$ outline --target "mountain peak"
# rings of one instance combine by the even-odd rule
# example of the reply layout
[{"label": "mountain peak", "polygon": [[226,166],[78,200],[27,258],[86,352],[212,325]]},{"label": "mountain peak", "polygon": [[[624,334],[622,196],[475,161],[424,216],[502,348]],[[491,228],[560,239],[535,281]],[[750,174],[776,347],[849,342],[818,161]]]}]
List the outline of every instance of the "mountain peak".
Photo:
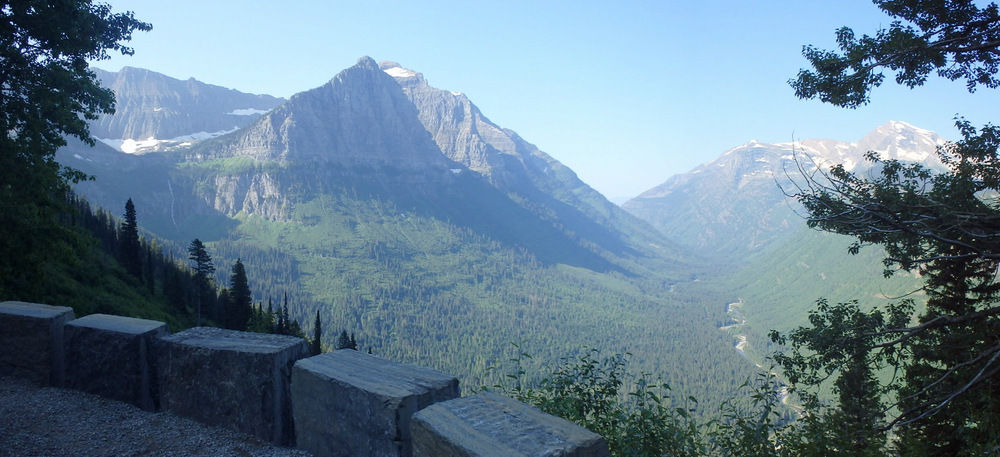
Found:
[{"label": "mountain peak", "polygon": [[363,56],[359,58],[355,66],[364,68],[369,69],[377,69],[378,65],[375,60],[368,56]]},{"label": "mountain peak", "polygon": [[388,166],[397,169],[416,170],[457,168],[455,164],[443,155],[418,119],[418,110],[406,96],[397,81],[382,71],[371,57],[361,57],[357,64],[340,72],[325,85],[296,94],[280,108],[269,113],[261,120],[210,154],[224,156],[245,156],[264,161],[280,161],[330,163],[351,166],[358,164]]},{"label": "mountain peak", "polygon": [[877,151],[883,159],[896,159],[915,162],[923,161],[933,154],[937,147],[945,143],[944,139],[932,131],[921,129],[902,121],[889,121],[870,132],[856,144],[861,151]]}]

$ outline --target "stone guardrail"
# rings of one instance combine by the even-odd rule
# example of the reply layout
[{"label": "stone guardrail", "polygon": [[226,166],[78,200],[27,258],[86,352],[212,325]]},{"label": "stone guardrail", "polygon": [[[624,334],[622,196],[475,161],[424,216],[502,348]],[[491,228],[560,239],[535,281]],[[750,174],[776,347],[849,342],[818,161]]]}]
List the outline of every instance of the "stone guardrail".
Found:
[{"label": "stone guardrail", "polygon": [[72,308],[10,301],[0,303],[0,375],[18,376],[43,384],[88,392],[129,403],[149,411],[163,411],[253,435],[277,445],[296,446],[319,456],[436,456],[447,457],[500,456],[609,456],[606,440],[584,428],[507,397],[486,393],[462,398],[456,377],[424,367],[395,362],[349,349],[309,357],[307,342],[301,338],[198,327],[170,335],[164,322],[99,314],[75,318]]}]

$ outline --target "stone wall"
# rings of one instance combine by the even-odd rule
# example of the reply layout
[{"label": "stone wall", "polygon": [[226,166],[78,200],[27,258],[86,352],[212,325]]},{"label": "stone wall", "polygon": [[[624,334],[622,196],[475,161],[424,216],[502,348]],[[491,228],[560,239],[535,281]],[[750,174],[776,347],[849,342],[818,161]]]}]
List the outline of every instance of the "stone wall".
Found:
[{"label": "stone wall", "polygon": [[153,411],[163,411],[249,434],[278,445],[300,447],[318,456],[456,456],[519,455],[609,456],[607,444],[599,435],[514,400],[493,394],[462,397],[455,376],[346,349],[310,357],[306,341],[300,338],[198,327],[171,335],[163,322],[97,314],[76,319],[71,308],[19,302],[4,302],[0,304],[0,376],[20,376],[39,383],[94,393]]}]

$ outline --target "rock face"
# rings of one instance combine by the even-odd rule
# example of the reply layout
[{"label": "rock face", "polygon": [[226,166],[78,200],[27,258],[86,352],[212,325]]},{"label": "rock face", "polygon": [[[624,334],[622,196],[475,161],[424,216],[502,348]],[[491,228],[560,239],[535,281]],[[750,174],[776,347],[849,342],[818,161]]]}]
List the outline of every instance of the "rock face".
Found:
[{"label": "rock face", "polygon": [[383,61],[378,65],[383,71],[394,78],[419,112],[419,120],[445,156],[480,175],[500,191],[531,201],[527,206],[534,212],[545,215],[572,229],[575,235],[619,255],[635,253],[618,231],[645,241],[636,244],[646,247],[652,244],[673,250],[671,243],[642,221],[630,215],[578,178],[571,169],[525,140],[514,131],[498,126],[487,118],[465,95],[431,87],[421,73],[400,67],[396,62]]},{"label": "rock face", "polygon": [[126,67],[117,72],[109,72],[98,69],[93,69],[104,86],[116,93],[116,115],[103,115],[91,123],[90,129],[94,136],[127,152],[144,152],[164,146],[156,140],[178,143],[206,138],[249,125],[263,114],[280,105],[285,100],[267,95],[255,95],[200,82],[192,78],[182,81],[145,69]]},{"label": "rock face", "polygon": [[64,374],[64,360],[63,347],[64,325],[75,318],[73,309],[66,307],[11,301],[0,303],[0,374],[22,377],[38,383],[61,386]]},{"label": "rock face", "polygon": [[93,314],[68,322],[65,327],[64,341],[66,365],[65,387],[99,395],[121,401],[131,403],[149,411],[156,411],[160,402],[156,377],[156,359],[159,340],[168,334],[167,326],[164,322],[100,314]]},{"label": "rock face", "polygon": [[237,134],[237,139],[219,148],[194,152],[223,157],[248,157],[261,162],[334,164],[344,166],[390,166],[395,169],[412,170],[437,169],[443,171],[458,166],[443,156],[419,120],[417,110],[393,79],[380,70],[372,58],[364,57],[354,66],[344,70],[323,86],[294,95],[288,102]]},{"label": "rock face", "polygon": [[410,417],[418,411],[436,402],[452,399],[460,396],[456,377],[427,368],[400,363],[352,350],[340,350],[297,361],[292,374],[292,393],[298,446],[318,456],[411,456]]},{"label": "rock face", "polygon": [[578,457],[601,457],[610,455],[607,443],[601,436],[568,421],[544,413],[538,409],[503,396],[491,393],[483,393],[431,405],[414,415],[411,425],[415,457],[555,456]]},{"label": "rock face", "polygon": [[296,360],[308,355],[308,345],[304,339],[288,336],[251,333],[204,327],[197,327],[163,338],[159,359],[159,379],[162,409],[183,416],[208,424],[221,426],[250,434],[278,445],[294,445],[294,435],[289,387],[292,367]]}]

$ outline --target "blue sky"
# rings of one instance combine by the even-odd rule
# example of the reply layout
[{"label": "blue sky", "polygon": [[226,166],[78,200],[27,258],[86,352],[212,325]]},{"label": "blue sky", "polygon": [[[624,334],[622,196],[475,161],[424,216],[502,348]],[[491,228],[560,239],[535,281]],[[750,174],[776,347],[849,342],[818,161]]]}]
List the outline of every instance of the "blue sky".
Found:
[{"label": "blue sky", "polygon": [[512,130],[576,171],[580,178],[616,202],[632,197],[750,140],[780,142],[808,138],[831,138],[854,142],[884,122],[897,119],[954,138],[954,116],[959,113],[977,125],[998,121],[999,91],[984,89],[970,95],[961,83],[936,79],[913,91],[888,83],[874,93],[872,104],[852,111],[796,98],[787,83],[806,63],[800,52],[805,43],[833,49],[834,31],[845,24],[859,33],[872,33],[891,21],[870,2],[862,0],[588,1],[507,1],[503,2],[290,0],[284,1],[108,0],[115,11],[129,10],[155,28],[132,39],[135,55],[99,62],[94,65],[112,71],[128,66],[147,68],[180,79],[190,78],[242,91],[286,97],[321,85],[365,55],[421,72],[433,87],[464,93],[494,122]]}]

